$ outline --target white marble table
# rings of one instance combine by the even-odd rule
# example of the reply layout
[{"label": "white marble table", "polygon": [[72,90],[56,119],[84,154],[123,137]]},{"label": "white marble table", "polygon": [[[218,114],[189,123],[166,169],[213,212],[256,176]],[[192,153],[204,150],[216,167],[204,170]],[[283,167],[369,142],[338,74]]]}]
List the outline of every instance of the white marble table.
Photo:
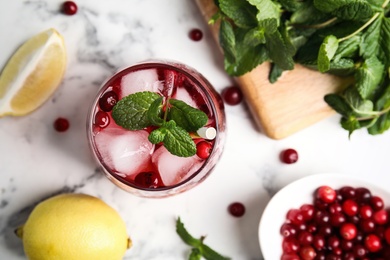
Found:
[{"label": "white marble table", "polygon": [[[186,259],[189,249],[175,233],[175,220],[179,215],[193,236],[207,235],[205,242],[220,252],[235,259],[262,259],[259,244],[257,230],[262,211],[276,190],[294,180],[306,175],[327,172],[361,176],[384,187],[390,182],[388,149],[390,142],[390,132],[377,136],[369,136],[364,130],[354,133],[349,141],[347,132],[339,126],[337,115],[316,124],[288,138],[277,141],[269,139],[257,130],[245,104],[226,107],[228,132],[224,154],[212,175],[199,186],[181,195],[164,199],[145,199],[136,197],[119,189],[103,176],[92,159],[86,139],[85,122],[88,105],[104,79],[118,68],[149,58],[162,58],[178,60],[195,68],[205,75],[219,92],[234,82],[223,70],[222,58],[194,1],[188,0],[98,0],[78,0],[79,12],[72,17],[59,13],[60,0],[32,0],[14,1],[0,0],[0,68],[19,45],[31,36],[53,26],[65,37],[68,54],[68,68],[62,84],[51,99],[38,110],[23,118],[0,118],[0,259],[25,259],[20,241],[13,234],[13,229],[23,222],[34,204],[46,197],[62,192],[81,192],[100,197],[117,210],[125,220],[134,245],[126,254],[126,259]],[[290,147],[295,148],[301,157],[295,165],[282,164],[278,157],[281,150]],[[247,210],[243,217],[235,218],[228,214],[227,207],[233,201],[243,202]],[[55,132],[52,126],[54,120],[61,116],[70,119],[70,129],[63,133]],[[198,42],[191,41],[187,36],[191,28],[200,28],[204,33],[204,38]]]}]

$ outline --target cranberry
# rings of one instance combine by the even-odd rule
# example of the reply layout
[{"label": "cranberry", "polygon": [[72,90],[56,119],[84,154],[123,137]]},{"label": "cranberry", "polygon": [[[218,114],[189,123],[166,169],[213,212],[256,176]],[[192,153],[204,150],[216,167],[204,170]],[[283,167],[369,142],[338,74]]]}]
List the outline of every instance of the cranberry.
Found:
[{"label": "cranberry", "polygon": [[375,224],[373,220],[371,219],[365,219],[367,220],[362,220],[360,223],[360,229],[365,233],[370,233],[374,231],[375,229]]},{"label": "cranberry", "polygon": [[332,226],[329,224],[325,225],[324,225],[319,228],[318,234],[323,235],[325,237],[327,237],[331,235],[332,233]]},{"label": "cranberry", "polygon": [[137,175],[134,180],[135,184],[143,188],[157,188],[160,186],[162,186],[162,182],[158,174],[157,174],[153,172],[142,172],[138,174]]},{"label": "cranberry", "polygon": [[110,122],[110,119],[107,113],[103,111],[98,111],[95,115],[94,121],[94,125],[98,126],[102,128],[103,128],[107,127]]},{"label": "cranberry", "polygon": [[300,209],[301,212],[305,221],[308,221],[312,219],[314,215],[315,209],[315,207],[311,204],[305,204],[301,206]]},{"label": "cranberry", "polygon": [[340,247],[345,251],[349,251],[353,249],[354,243],[352,240],[348,240],[344,239],[341,242],[341,243]]},{"label": "cranberry", "polygon": [[299,243],[304,246],[311,245],[313,241],[313,236],[310,232],[306,231],[302,231],[298,234],[298,238],[297,238]]},{"label": "cranberry", "polygon": [[355,225],[350,223],[346,223],[342,225],[340,229],[340,233],[341,237],[345,239],[346,240],[351,240],[355,238],[357,234],[357,229]]},{"label": "cranberry", "polygon": [[196,147],[197,151],[196,153],[198,157],[202,159],[206,159],[210,156],[212,148],[212,144],[206,141],[202,141],[198,143],[197,143]]},{"label": "cranberry", "polygon": [[325,240],[324,236],[318,234],[313,237],[313,242],[312,244],[317,251],[320,251],[324,249],[325,247]]},{"label": "cranberry", "polygon": [[341,213],[342,211],[342,207],[339,203],[335,202],[335,203],[330,204],[328,208],[329,213],[332,214]]},{"label": "cranberry", "polygon": [[116,93],[113,91],[108,91],[101,96],[99,100],[99,105],[102,111],[108,112],[111,111],[117,102],[118,101],[118,97]]},{"label": "cranberry", "polygon": [[294,226],[288,223],[284,223],[281,227],[280,232],[283,237],[287,237],[294,236],[297,234],[297,228]]},{"label": "cranberry", "polygon": [[359,203],[365,203],[369,202],[370,199],[372,195],[369,189],[362,187],[360,187],[355,189],[356,193],[356,198]]},{"label": "cranberry", "polygon": [[319,198],[315,198],[314,203],[314,204],[318,211],[319,210],[327,210],[329,205],[330,204],[326,203],[320,199]]},{"label": "cranberry", "polygon": [[387,223],[388,219],[388,213],[387,211],[382,209],[383,210],[376,211],[374,214],[373,219],[376,224],[382,225]]},{"label": "cranberry", "polygon": [[317,211],[315,215],[314,219],[317,224],[322,225],[326,224],[330,222],[330,214],[326,211]]},{"label": "cranberry", "polygon": [[365,246],[369,252],[376,252],[380,250],[382,246],[381,243],[380,238],[377,236],[373,234],[369,234],[365,239],[364,242]]},{"label": "cranberry", "polygon": [[62,5],[62,11],[63,13],[68,15],[72,15],[76,14],[76,13],[78,9],[78,8],[75,2],[71,1],[65,1]]},{"label": "cranberry", "polygon": [[203,37],[203,33],[200,29],[194,28],[195,29],[191,29],[189,33],[189,38],[193,40],[194,41],[200,41]]},{"label": "cranberry", "polygon": [[355,246],[354,245],[353,252],[355,257],[360,258],[364,257],[365,256],[367,252],[364,246],[359,244]]},{"label": "cranberry", "polygon": [[342,207],[344,213],[349,216],[353,216],[357,214],[358,212],[358,205],[355,201],[351,199],[348,199],[343,202]]},{"label": "cranberry", "polygon": [[337,213],[330,216],[330,221],[331,225],[335,227],[339,227],[341,225],[346,222],[346,218],[344,214],[342,213]]},{"label": "cranberry", "polygon": [[55,130],[59,132],[64,132],[68,130],[69,126],[69,121],[65,118],[60,117],[55,120],[53,125]]},{"label": "cranberry", "polygon": [[335,235],[331,235],[327,240],[327,243],[328,249],[329,247],[332,251],[334,248],[338,248],[340,245],[340,241],[339,237]]},{"label": "cranberry", "polygon": [[297,253],[300,247],[300,246],[298,242],[295,238],[287,237],[289,238],[284,238],[282,244],[283,252],[286,253]]},{"label": "cranberry", "polygon": [[304,222],[304,218],[303,215],[300,210],[296,209],[290,209],[287,214],[286,218],[293,224],[297,226],[298,226]]},{"label": "cranberry", "polygon": [[245,213],[245,207],[242,203],[238,202],[233,202],[235,203],[231,203],[228,207],[228,210],[231,215],[235,217],[242,217]]},{"label": "cranberry", "polygon": [[294,149],[288,148],[290,149],[286,149],[281,152],[280,157],[281,161],[287,164],[292,164],[298,161],[298,154],[296,150]]},{"label": "cranberry", "polygon": [[375,211],[376,211],[380,210],[384,208],[384,203],[382,199],[383,198],[381,198],[377,196],[372,196],[370,200],[370,204],[374,210]]},{"label": "cranberry", "polygon": [[384,237],[388,245],[390,245],[390,227],[389,227],[385,230],[384,235]]},{"label": "cranberry", "polygon": [[297,254],[293,253],[294,254],[283,254],[281,258],[281,260],[301,260],[299,256]]},{"label": "cranberry", "polygon": [[367,219],[371,218],[373,214],[373,210],[372,210],[371,206],[367,205],[363,205],[363,207],[362,205],[359,211],[359,214],[362,219]]},{"label": "cranberry", "polygon": [[225,102],[229,105],[235,105],[240,104],[243,99],[243,95],[240,88],[237,86],[232,86],[225,88],[222,92],[222,97]]},{"label": "cranberry", "polygon": [[336,191],[330,187],[328,186],[322,186],[318,188],[316,194],[317,198],[318,198],[327,203],[331,203],[335,201],[336,199]]},{"label": "cranberry", "polygon": [[340,196],[341,195],[343,200],[350,199],[351,199],[355,198],[356,194],[356,190],[352,187],[348,186],[344,186],[339,189]]},{"label": "cranberry", "polygon": [[303,260],[313,260],[316,256],[316,252],[313,247],[309,246],[304,246],[299,250],[299,254],[302,259]]}]

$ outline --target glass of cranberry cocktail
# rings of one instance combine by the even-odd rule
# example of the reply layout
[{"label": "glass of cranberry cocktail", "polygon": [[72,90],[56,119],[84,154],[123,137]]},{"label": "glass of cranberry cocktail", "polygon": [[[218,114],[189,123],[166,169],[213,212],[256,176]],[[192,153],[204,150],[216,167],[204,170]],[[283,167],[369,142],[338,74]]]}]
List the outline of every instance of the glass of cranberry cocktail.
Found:
[{"label": "glass of cranberry cocktail", "polygon": [[167,197],[190,189],[205,179],[214,168],[222,153],[225,137],[225,117],[224,106],[221,98],[208,81],[198,72],[183,64],[170,61],[147,61],[126,68],[118,72],[106,81],[99,91],[93,103],[87,119],[87,133],[92,153],[108,178],[119,187],[133,194],[144,197]]}]

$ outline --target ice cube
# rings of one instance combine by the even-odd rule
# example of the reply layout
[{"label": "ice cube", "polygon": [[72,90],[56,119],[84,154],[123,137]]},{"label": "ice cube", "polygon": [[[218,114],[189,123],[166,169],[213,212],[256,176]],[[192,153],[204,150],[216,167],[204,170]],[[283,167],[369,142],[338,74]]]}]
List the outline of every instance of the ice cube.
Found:
[{"label": "ice cube", "polygon": [[188,91],[184,88],[177,88],[175,97],[174,98],[182,101],[195,108],[198,108],[198,106],[195,100],[191,96]]},{"label": "ice cube", "polygon": [[122,77],[121,82],[122,94],[121,98],[126,96],[137,92],[148,91],[157,92],[162,84],[158,79],[157,69],[149,69],[147,70],[142,70],[136,71]]},{"label": "ice cube", "polygon": [[163,96],[168,97],[172,96],[175,84],[177,78],[177,74],[175,71],[169,70],[165,70],[164,72],[164,76],[163,85],[162,83],[159,87],[159,91]]},{"label": "ice cube", "polygon": [[113,129],[107,128],[96,135],[95,140],[98,149],[107,166],[115,170],[123,177],[132,175],[137,173],[147,166],[150,160],[153,146],[148,140],[148,133],[145,131],[129,131],[124,129],[114,128]]},{"label": "ice cube", "polygon": [[163,146],[162,146],[156,150],[152,156],[152,162],[158,170],[162,179],[163,183],[168,186],[170,185],[174,185],[184,180],[190,176],[194,173],[200,168],[202,164],[202,160],[196,156],[188,157],[180,157],[173,155]]}]

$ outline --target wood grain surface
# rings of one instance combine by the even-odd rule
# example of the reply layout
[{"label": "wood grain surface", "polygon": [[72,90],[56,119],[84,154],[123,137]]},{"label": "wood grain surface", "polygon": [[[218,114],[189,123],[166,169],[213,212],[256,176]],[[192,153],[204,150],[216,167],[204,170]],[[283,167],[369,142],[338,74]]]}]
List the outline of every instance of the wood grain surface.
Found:
[{"label": "wood grain surface", "polygon": [[[268,76],[270,68],[270,63],[263,63],[250,72],[242,76],[235,78],[243,93],[253,116],[254,120],[265,135],[273,139],[281,139],[289,136],[335,113],[327,104],[324,100],[324,96],[329,93],[334,93],[339,91],[352,81],[350,78],[341,78],[311,70],[300,65],[296,64],[294,69],[290,71],[285,71],[275,84],[269,83]],[[205,20],[208,22],[217,9],[212,0],[196,0],[198,6]],[[209,25],[209,26],[217,44],[219,43],[218,36],[219,24]]]}]

